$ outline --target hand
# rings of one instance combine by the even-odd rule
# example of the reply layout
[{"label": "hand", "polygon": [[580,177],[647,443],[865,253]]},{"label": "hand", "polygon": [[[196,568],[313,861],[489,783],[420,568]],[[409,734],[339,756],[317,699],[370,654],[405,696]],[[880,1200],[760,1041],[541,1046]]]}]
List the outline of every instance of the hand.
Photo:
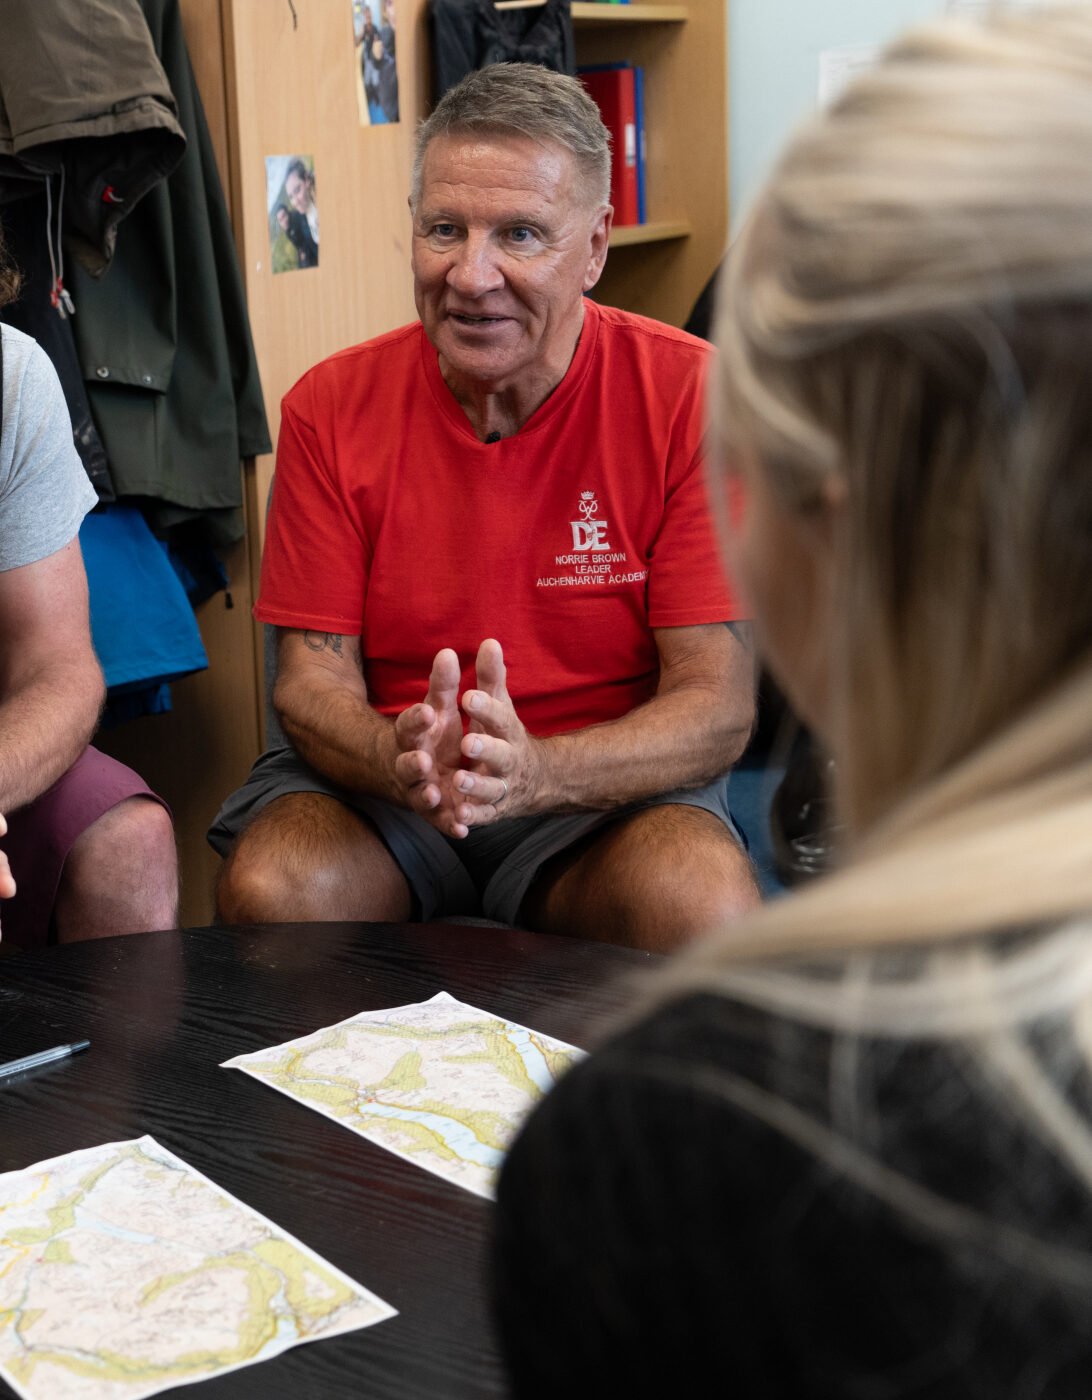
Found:
[{"label": "hand", "polygon": [[405,804],[446,835],[462,839],[468,834],[472,805],[456,790],[454,779],[461,760],[460,743],[463,737],[463,726],[457,700],[461,671],[457,655],[452,649],[443,649],[435,656],[425,701],[401,712],[395,723],[395,735],[399,753],[394,765],[397,795]]},{"label": "hand", "polygon": [[[12,876],[6,853],[0,851],[0,898],[11,898],[16,892],[16,884]],[[8,829],[6,819],[0,814],[0,837],[6,835]]]},{"label": "hand", "polygon": [[506,670],[500,643],[490,638],[481,643],[476,663],[477,689],[464,693],[461,706],[471,722],[461,744],[462,756],[473,762],[454,774],[454,788],[472,805],[463,809],[462,820],[467,825],[482,825],[533,811],[543,765],[539,743],[527,732],[517,714],[506,687]]}]

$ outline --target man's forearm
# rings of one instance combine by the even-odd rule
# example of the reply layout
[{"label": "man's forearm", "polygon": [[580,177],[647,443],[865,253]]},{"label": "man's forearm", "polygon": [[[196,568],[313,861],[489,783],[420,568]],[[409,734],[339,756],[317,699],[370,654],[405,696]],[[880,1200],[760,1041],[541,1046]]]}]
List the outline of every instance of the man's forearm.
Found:
[{"label": "man's forearm", "polygon": [[478,687],[459,697],[460,667],[455,651],[443,648],[434,659],[423,702],[388,720],[369,704],[357,638],[286,628],[279,638],[279,671],[273,699],[286,734],[306,762],[343,788],[410,806],[454,836],[464,835],[483,807],[494,820],[502,803],[510,802],[505,815],[610,809],[677,788],[700,786],[727,772],[747,745],[754,713],[754,674],[749,648],[719,625],[660,630],[656,635],[661,661],[660,690],[644,705],[613,721],[541,740],[527,734],[508,694],[501,646],[492,638],[482,642],[476,662]]},{"label": "man's forearm", "polygon": [[654,634],[661,664],[658,691],[647,703],[612,721],[555,736],[535,738],[526,731],[509,692],[502,648],[496,638],[482,641],[476,661],[477,687],[463,696],[463,708],[473,723],[461,746],[466,768],[456,775],[456,787],[492,813],[486,820],[537,813],[610,810],[679,788],[697,788],[726,773],[742,754],[750,736],[754,715],[755,673],[748,627],[736,622],[657,629]]},{"label": "man's forearm", "polygon": [[317,684],[313,676],[306,685],[298,681],[278,682],[273,697],[284,732],[306,762],[332,781],[348,790],[396,801],[401,798],[393,779],[394,762],[398,754],[393,720],[381,715],[368,703],[362,685],[357,692],[333,680]]},{"label": "man's forearm", "polygon": [[101,675],[85,666],[58,665],[23,684],[0,704],[0,813],[8,815],[43,793],[74,763],[89,742],[97,725],[104,694]]},{"label": "man's forearm", "polygon": [[743,753],[751,733],[751,712],[733,713],[723,694],[696,687],[659,695],[618,720],[533,742],[540,761],[529,811],[548,812],[610,809],[682,787],[698,787],[727,772]]},{"label": "man's forearm", "polygon": [[463,838],[469,829],[464,800],[452,783],[462,763],[463,720],[458,703],[460,668],[455,651],[445,648],[435,655],[422,701],[408,706],[394,719],[386,719],[369,704],[358,637],[287,628],[281,632],[278,647],[279,672],[273,699],[287,734],[310,765],[350,791],[377,796],[414,811],[450,837]]}]

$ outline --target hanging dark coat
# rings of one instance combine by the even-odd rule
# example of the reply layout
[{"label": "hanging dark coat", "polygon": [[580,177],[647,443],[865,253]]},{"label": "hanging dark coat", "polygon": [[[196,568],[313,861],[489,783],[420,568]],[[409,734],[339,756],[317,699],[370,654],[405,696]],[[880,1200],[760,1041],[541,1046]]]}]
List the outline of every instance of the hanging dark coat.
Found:
[{"label": "hanging dark coat", "polygon": [[105,453],[91,413],[64,299],[64,250],[76,255],[92,273],[102,274],[114,252],[120,222],[180,160],[185,144],[169,83],[154,49],[139,0],[38,0],[4,7],[0,67],[0,213],[8,254],[24,275],[20,298],[5,308],[2,319],[34,337],[50,356],[60,378],[72,420],[75,446],[102,501],[115,496]]},{"label": "hanging dark coat", "polygon": [[104,440],[118,496],[142,496],[151,522],[160,529],[199,519],[211,543],[227,543],[242,536],[240,459],[272,451],[240,269],[212,144],[186,47],[178,0],[143,0],[144,15],[158,56],[168,76],[188,143],[185,155],[168,178],[149,193],[127,221],[109,272],[99,282],[77,272],[74,282],[76,341],[94,416]]},{"label": "hanging dark coat", "polygon": [[0,204],[28,193],[43,194],[46,176],[53,176],[53,195],[59,200],[64,173],[62,223],[68,248],[93,272],[101,274],[114,252],[118,225],[144,195],[175,167],[186,145],[170,85],[155,52],[138,0],[26,0],[4,5],[0,49]]}]

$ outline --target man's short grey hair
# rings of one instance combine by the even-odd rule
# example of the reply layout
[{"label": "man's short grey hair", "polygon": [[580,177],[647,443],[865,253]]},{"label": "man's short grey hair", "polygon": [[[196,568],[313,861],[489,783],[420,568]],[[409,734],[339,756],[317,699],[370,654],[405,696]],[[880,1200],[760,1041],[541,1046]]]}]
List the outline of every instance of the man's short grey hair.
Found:
[{"label": "man's short grey hair", "polygon": [[428,118],[418,128],[414,160],[411,205],[416,208],[420,195],[424,158],[429,143],[438,136],[520,136],[542,143],[556,143],[572,153],[584,177],[590,203],[609,203],[610,171],[610,135],[601,118],[599,109],[578,79],[527,63],[500,63],[470,73],[444,95]]}]

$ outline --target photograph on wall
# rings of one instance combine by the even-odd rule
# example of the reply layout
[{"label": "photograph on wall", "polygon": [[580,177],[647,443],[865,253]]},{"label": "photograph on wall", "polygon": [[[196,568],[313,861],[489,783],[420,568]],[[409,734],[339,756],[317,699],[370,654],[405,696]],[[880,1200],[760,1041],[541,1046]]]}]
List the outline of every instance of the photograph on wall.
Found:
[{"label": "photograph on wall", "polygon": [[399,123],[399,88],[396,61],[396,0],[350,0],[352,7],[354,43],[359,61],[359,80],[358,101],[361,123],[366,126]]},{"label": "photograph on wall", "polygon": [[278,273],[317,267],[319,262],[319,219],[316,198],[314,157],[305,155],[274,155],[265,158],[269,231],[272,271]]}]

